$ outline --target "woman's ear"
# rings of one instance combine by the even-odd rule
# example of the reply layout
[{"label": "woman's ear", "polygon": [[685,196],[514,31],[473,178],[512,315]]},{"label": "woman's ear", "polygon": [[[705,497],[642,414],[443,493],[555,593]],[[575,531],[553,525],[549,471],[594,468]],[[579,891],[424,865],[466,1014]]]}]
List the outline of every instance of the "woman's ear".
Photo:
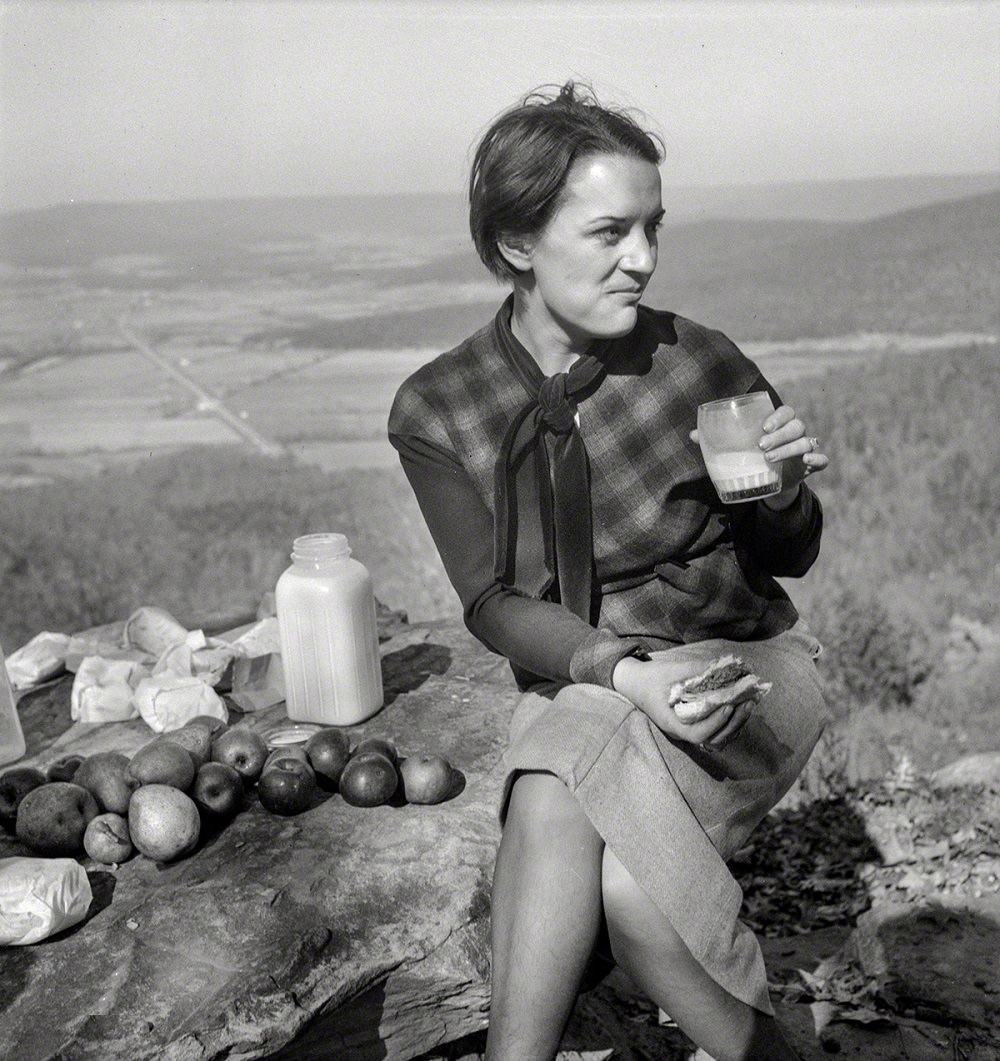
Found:
[{"label": "woman's ear", "polygon": [[497,241],[498,249],[506,261],[519,272],[528,272],[532,267],[530,242],[524,236],[500,236]]}]

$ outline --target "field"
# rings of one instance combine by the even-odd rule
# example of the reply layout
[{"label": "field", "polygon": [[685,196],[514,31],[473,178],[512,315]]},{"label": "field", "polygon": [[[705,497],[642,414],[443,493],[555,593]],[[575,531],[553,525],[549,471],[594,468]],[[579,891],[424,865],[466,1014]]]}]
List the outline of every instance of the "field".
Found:
[{"label": "field", "polygon": [[[188,230],[150,209],[143,214],[146,235],[130,240],[98,210],[65,239],[65,260],[10,260],[0,275],[8,309],[0,323],[0,477],[7,498],[0,515],[0,578],[5,589],[0,639],[9,651],[43,629],[70,631],[123,617],[140,604],[160,604],[186,619],[251,612],[284,567],[294,535],[319,529],[341,529],[373,572],[379,599],[419,620],[457,612],[457,604],[383,430],[391,396],[409,371],[488,320],[503,294],[462,249],[462,235],[429,209],[414,230],[397,233],[389,210],[367,244],[350,226],[350,210],[308,234],[299,214],[269,214],[243,242],[207,208],[188,211]],[[987,654],[955,675],[942,666],[959,629],[996,629],[1000,596],[1000,460],[993,439],[1000,350],[995,250],[996,194],[865,222],[699,222],[668,229],[663,241],[692,259],[684,277],[668,262],[680,301],[668,300],[669,282],[653,300],[729,330],[824,440],[834,464],[815,484],[828,512],[823,554],[813,572],[787,587],[828,649],[823,663],[841,720],[878,717],[882,733],[927,765],[992,740],[982,723],[996,707],[997,659]],[[844,765],[843,748],[827,774]]]}]

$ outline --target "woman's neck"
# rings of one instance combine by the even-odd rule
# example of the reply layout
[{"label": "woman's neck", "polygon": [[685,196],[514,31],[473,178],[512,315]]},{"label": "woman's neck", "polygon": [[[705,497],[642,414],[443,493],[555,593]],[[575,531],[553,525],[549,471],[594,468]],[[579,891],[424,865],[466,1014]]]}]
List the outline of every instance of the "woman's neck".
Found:
[{"label": "woman's neck", "polygon": [[533,312],[531,302],[515,289],[511,323],[511,332],[531,355],[545,377],[568,371],[591,343],[574,343],[548,315],[540,315]]}]

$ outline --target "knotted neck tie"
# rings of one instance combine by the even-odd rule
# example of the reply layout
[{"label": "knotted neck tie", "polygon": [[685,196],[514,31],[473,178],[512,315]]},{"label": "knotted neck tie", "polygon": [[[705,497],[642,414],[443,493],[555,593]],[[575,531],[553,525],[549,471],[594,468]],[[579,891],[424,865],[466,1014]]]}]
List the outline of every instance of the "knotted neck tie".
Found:
[{"label": "knotted neck tie", "polygon": [[545,378],[535,361],[509,329],[509,307],[497,317],[497,337],[501,352],[530,397],[515,415],[506,433],[495,465],[495,578],[504,585],[533,598],[542,598],[557,579],[560,603],[589,622],[590,618],[592,558],[591,512],[587,454],[575,419],[576,401],[595,387],[605,373],[610,343],[600,343],[591,354],[581,356],[568,371]]}]

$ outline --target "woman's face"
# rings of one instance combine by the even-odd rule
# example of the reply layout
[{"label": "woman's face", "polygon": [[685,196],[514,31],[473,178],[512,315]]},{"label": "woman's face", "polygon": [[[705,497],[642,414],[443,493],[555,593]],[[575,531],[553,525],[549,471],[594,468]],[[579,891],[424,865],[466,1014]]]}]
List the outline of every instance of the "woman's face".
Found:
[{"label": "woman's face", "polygon": [[541,326],[552,340],[558,337],[567,349],[581,352],[593,339],[618,337],[629,333],[635,325],[638,303],[657,263],[657,231],[663,215],[660,176],[656,165],[641,159],[602,154],[580,158],[570,170],[560,204],[542,232],[522,248],[524,304],[535,332]]}]

